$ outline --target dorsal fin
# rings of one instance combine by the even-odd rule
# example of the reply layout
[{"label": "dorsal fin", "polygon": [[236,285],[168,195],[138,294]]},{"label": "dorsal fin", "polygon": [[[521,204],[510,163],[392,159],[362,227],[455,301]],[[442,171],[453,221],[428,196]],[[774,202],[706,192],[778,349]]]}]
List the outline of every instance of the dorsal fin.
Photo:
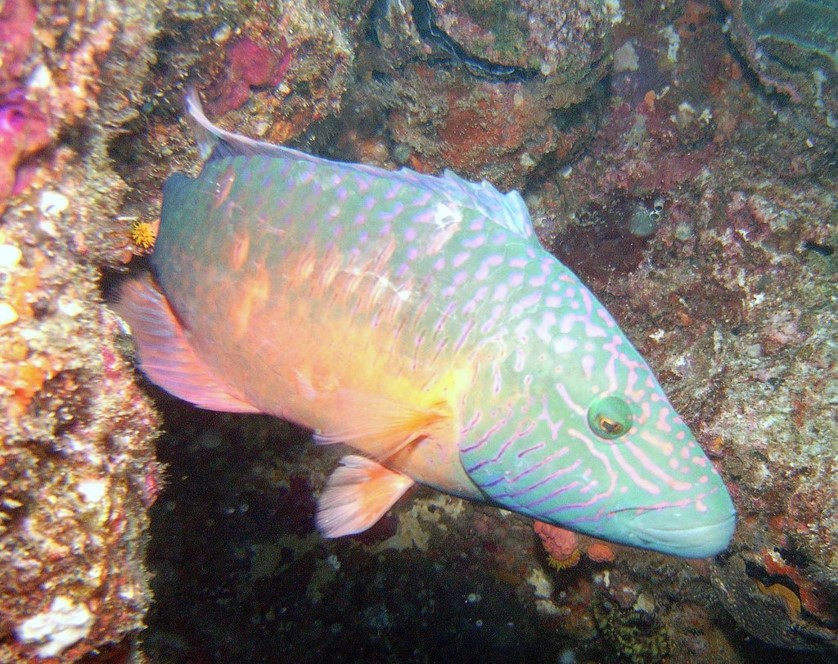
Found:
[{"label": "dorsal fin", "polygon": [[237,133],[226,131],[215,125],[206,117],[196,90],[190,87],[185,100],[186,116],[197,142],[202,158],[211,160],[226,157],[262,155],[289,159],[299,159],[318,163],[325,160],[288,147],[256,140]]},{"label": "dorsal fin", "polygon": [[503,194],[493,185],[485,180],[479,183],[471,182],[446,169],[441,177],[418,173],[408,168],[390,171],[371,165],[338,162],[307,154],[295,149],[252,139],[242,135],[219,128],[206,117],[196,90],[190,87],[185,101],[186,113],[203,158],[209,160],[240,156],[262,156],[305,161],[317,164],[338,163],[345,169],[369,176],[386,178],[392,181],[400,181],[408,185],[419,187],[464,206],[478,211],[487,218],[522,238],[533,239],[535,234],[529,214],[523,199],[516,190]]},{"label": "dorsal fin", "polygon": [[472,208],[480,210],[482,214],[504,228],[521,237],[527,239],[535,237],[535,233],[529,213],[525,203],[519,192],[512,190],[505,194],[501,193],[493,184],[485,180],[478,183],[464,179],[449,169],[445,169],[443,173],[443,180],[448,182],[459,191],[461,200],[470,200]]}]

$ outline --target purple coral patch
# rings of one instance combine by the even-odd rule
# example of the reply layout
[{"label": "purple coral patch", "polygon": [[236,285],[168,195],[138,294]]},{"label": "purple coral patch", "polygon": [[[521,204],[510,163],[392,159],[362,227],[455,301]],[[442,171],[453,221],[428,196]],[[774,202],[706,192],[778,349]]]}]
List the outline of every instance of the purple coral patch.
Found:
[{"label": "purple coral patch", "polygon": [[6,92],[14,85],[14,81],[23,74],[23,66],[32,48],[36,12],[35,3],[31,0],[11,0],[0,5],[0,95]]},{"label": "purple coral patch", "polygon": [[246,36],[228,46],[227,50],[226,67],[224,74],[208,92],[207,110],[212,115],[219,115],[241,107],[249,98],[252,88],[263,86],[276,86],[282,81],[293,57],[293,50],[288,49],[285,39],[281,39],[281,48],[277,51],[256,42]]},{"label": "purple coral patch", "polygon": [[5,207],[5,201],[8,196],[23,189],[26,183],[21,180],[18,168],[26,158],[44,148],[50,142],[50,127],[46,117],[35,104],[23,98],[21,90],[16,90],[0,100],[0,213]]}]

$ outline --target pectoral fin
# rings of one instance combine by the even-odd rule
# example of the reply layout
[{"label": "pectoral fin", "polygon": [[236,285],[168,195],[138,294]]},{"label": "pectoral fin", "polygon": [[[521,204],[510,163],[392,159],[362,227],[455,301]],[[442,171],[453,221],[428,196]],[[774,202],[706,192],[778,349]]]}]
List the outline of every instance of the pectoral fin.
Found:
[{"label": "pectoral fin", "polygon": [[340,413],[341,429],[325,432],[318,431],[315,435],[316,442],[320,444],[344,443],[361,450],[377,460],[386,460],[410,444],[434,434],[438,434],[447,426],[453,427],[453,417],[447,404],[441,402],[426,407],[347,389],[343,389],[336,392],[333,398],[335,412]]},{"label": "pectoral fin", "polygon": [[410,477],[389,469],[374,461],[357,455],[349,455],[341,458],[341,464],[330,476],[320,496],[316,518],[317,528],[324,537],[334,538],[363,532],[379,520],[387,511],[414,483]]}]

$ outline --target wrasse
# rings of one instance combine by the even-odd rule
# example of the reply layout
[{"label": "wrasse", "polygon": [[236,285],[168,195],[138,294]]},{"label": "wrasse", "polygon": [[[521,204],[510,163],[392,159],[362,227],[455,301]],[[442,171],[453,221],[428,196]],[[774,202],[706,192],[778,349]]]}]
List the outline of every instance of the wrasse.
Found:
[{"label": "wrasse", "polygon": [[131,327],[143,372],[167,391],[202,408],[241,413],[268,413],[313,429],[319,444],[343,443],[353,449],[331,475],[319,498],[316,526],[326,538],[358,533],[373,525],[415,482],[610,541],[686,557],[709,557],[727,548],[735,526],[735,510],[723,481],[665,395],[652,372],[607,311],[572,272],[541,247],[520,194],[502,194],[489,183],[469,183],[449,171],[439,177],[327,160],[223,131],[208,122],[193,91],[187,99],[187,111],[206,161],[197,179],[173,174],[165,184],[161,224],[149,274],[123,283],[117,310]]}]

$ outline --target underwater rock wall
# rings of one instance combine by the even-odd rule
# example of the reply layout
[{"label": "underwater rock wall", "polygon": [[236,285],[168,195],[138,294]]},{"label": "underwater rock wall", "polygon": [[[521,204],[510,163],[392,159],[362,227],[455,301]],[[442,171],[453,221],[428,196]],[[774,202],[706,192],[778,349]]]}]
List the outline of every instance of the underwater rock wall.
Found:
[{"label": "underwater rock wall", "polygon": [[98,284],[101,266],[118,264],[129,241],[119,214],[125,186],[111,168],[106,147],[121,125],[137,114],[136,100],[152,56],[155,10],[147,3],[69,3],[10,0],[0,7],[0,298],[0,654],[3,662],[75,660],[138,632],[151,598],[143,551],[149,508],[158,493],[160,478],[153,446],[159,419],[116,346],[118,323],[103,306]]},{"label": "underwater rock wall", "polygon": [[607,72],[610,61],[611,25],[604,4],[595,1],[543,2],[476,2],[464,3],[417,0],[413,2],[378,2],[373,25],[384,63],[377,95],[367,95],[371,108],[387,99],[387,112],[382,119],[394,145],[393,160],[423,172],[437,172],[447,167],[472,180],[486,179],[503,188],[523,188],[527,178],[540,164],[566,160],[581,149],[596,128],[597,106],[586,104]]},{"label": "underwater rock wall", "polygon": [[731,40],[749,67],[766,89],[787,97],[794,103],[780,110],[778,118],[784,125],[784,133],[807,144],[809,155],[796,161],[795,168],[802,173],[809,173],[836,161],[835,134],[838,129],[838,5],[830,0],[729,0],[729,24]]},{"label": "underwater rock wall", "polygon": [[[353,661],[360,653],[372,659],[567,658],[598,661],[743,662],[789,657],[827,662],[838,644],[838,515],[836,403],[836,165],[834,32],[806,30],[799,8],[816,6],[826,26],[835,22],[828,3],[779,1],[549,2],[219,2],[71,3],[7,0],[0,9],[0,638],[0,661],[98,661]],[[591,286],[646,358],[728,483],[741,516],[732,548],[714,561],[689,561],[572,538],[547,552],[527,520],[424,490],[403,501],[370,533],[327,542],[313,532],[313,499],[336,462],[334,453],[311,446],[308,434],[275,420],[198,412],[151,388],[131,367],[131,345],[103,301],[101,274],[107,284],[153,246],[163,181],[172,171],[195,172],[200,159],[179,116],[186,84],[197,85],[214,120],[242,133],[350,160],[436,172],[443,168],[524,191],[542,242]],[[793,36],[768,34],[784,11],[798,16]],[[787,39],[795,42],[794,60],[782,59]]]}]

